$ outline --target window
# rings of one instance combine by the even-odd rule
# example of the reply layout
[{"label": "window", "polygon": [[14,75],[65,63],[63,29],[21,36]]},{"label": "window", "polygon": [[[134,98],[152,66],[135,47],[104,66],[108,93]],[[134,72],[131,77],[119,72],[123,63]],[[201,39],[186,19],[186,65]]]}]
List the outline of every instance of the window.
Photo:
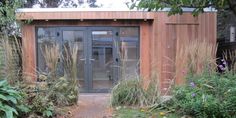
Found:
[{"label": "window", "polygon": [[122,71],[122,77],[126,79],[131,79],[137,77],[137,76],[139,72],[139,37],[139,29],[137,28],[130,27],[126,28],[120,28],[120,53],[121,59],[122,65],[121,63]]}]

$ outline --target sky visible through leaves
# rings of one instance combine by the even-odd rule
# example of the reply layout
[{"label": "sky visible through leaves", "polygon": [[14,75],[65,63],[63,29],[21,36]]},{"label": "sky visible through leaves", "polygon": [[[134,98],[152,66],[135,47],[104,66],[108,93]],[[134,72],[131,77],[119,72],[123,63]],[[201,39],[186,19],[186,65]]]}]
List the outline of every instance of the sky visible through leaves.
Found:
[{"label": "sky visible through leaves", "polygon": [[[120,9],[125,9],[129,10],[128,6],[126,6],[131,4],[131,0],[96,0],[95,5],[96,5],[100,8],[105,8]],[[85,1],[87,0],[70,0],[70,1],[69,4],[66,5],[66,6],[64,5],[65,1],[65,0],[64,1],[60,6],[59,4],[59,8],[68,7],[66,8],[71,8],[73,7],[74,9],[74,6],[71,5],[76,4],[77,4],[77,8],[90,8],[89,4]],[[33,4],[33,8],[40,8],[40,5],[39,4],[35,4],[34,6]],[[84,3],[83,4],[79,4],[79,1],[84,1]],[[70,3],[72,3],[74,4],[70,4]]]}]

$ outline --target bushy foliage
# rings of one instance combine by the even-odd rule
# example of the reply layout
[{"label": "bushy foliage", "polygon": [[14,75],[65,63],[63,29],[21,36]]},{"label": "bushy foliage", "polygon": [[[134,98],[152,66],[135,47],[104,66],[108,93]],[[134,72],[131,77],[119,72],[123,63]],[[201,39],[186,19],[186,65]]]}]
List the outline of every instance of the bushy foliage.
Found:
[{"label": "bushy foliage", "polygon": [[40,94],[36,95],[32,100],[32,104],[28,105],[31,107],[31,114],[33,113],[39,116],[48,117],[52,117],[54,113],[54,106],[51,100],[44,96]]},{"label": "bushy foliage", "polygon": [[50,93],[49,98],[52,99],[55,105],[62,105],[60,106],[71,105],[76,104],[78,99],[79,90],[78,86],[74,86],[70,85],[73,84],[70,80],[64,77],[60,77],[62,78],[59,78],[51,88],[51,93],[50,91],[49,95]]},{"label": "bushy foliage", "polygon": [[0,117],[3,118],[11,118],[16,117],[20,115],[22,114],[20,113],[25,113],[29,111],[29,110],[25,105],[21,104],[21,102],[23,98],[22,94],[14,88],[9,85],[6,80],[0,80]]},{"label": "bushy foliage", "polygon": [[188,81],[186,85],[181,85],[181,87],[177,87],[174,92],[173,97],[174,108],[180,113],[184,115],[190,115],[195,117],[214,118],[222,118],[220,117],[228,118],[232,117],[236,115],[236,82],[236,75],[235,75],[231,72],[227,72],[223,74],[213,73],[203,72],[205,73],[203,73],[199,75],[191,75],[187,77]]},{"label": "bushy foliage", "polygon": [[15,32],[17,28],[16,27],[16,23],[15,10],[20,7],[21,7],[22,3],[22,0],[1,0],[0,3],[0,34],[6,35],[10,35],[15,34],[17,33]]},{"label": "bushy foliage", "polygon": [[141,89],[139,80],[133,79],[131,80],[123,80],[121,81],[113,88],[112,93],[112,97],[111,102],[112,106],[125,105],[132,105],[136,104],[141,100],[139,99],[141,94],[143,90]]},{"label": "bushy foliage", "polygon": [[211,7],[215,8],[219,10],[225,8],[232,10],[234,13],[235,15],[236,13],[236,8],[234,7],[236,3],[234,0],[135,0],[132,5],[131,8],[135,8],[134,7],[146,9],[153,10],[158,10],[166,8],[170,8],[169,14],[171,15],[176,14],[181,14],[183,13],[183,9],[181,8],[196,8],[192,11],[193,15],[197,15],[200,13],[204,12],[204,8]]},{"label": "bushy foliage", "polygon": [[21,87],[24,92],[28,94],[27,95],[24,102],[27,106],[28,105],[31,110],[26,116],[33,117],[52,117],[62,113],[60,113],[56,112],[58,111],[57,107],[59,108],[65,106],[72,105],[77,103],[78,93],[78,87],[74,88],[74,86],[71,86],[71,82],[69,82],[69,79],[62,77],[52,82],[48,81],[48,77],[44,75],[40,75],[40,80],[45,80],[40,82],[37,82],[36,86],[34,84],[30,86],[26,84],[26,87]]}]

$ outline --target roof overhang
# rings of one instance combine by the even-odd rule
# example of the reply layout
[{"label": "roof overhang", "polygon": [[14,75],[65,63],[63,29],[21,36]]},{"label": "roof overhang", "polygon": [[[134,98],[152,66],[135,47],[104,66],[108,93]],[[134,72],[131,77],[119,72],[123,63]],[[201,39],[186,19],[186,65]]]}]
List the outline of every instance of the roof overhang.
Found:
[{"label": "roof overhang", "polygon": [[147,20],[150,19],[154,19],[154,14],[153,12],[139,11],[135,11],[124,9],[118,9],[120,10],[115,9],[111,10],[110,8],[109,12],[107,9],[90,9],[70,8],[43,8],[37,9],[29,8],[26,8],[22,9],[17,9],[16,14],[17,19],[20,20],[30,20],[28,19],[35,20],[74,20],[78,19],[87,20],[97,20],[116,19],[143,19]]},{"label": "roof overhang", "polygon": [[[169,8],[165,8],[156,12],[152,11],[151,12],[145,11],[141,11],[125,9],[118,9],[90,8],[22,8],[16,10],[16,16],[18,20],[78,20],[76,19],[85,20],[100,20],[113,19],[117,20],[122,19],[128,20],[131,19],[135,20],[136,19],[140,19],[149,20],[154,19],[155,15],[155,13],[160,12],[166,12],[170,10]],[[207,12],[215,12],[217,11],[213,8],[205,8],[204,11]],[[185,12],[191,12],[195,9],[193,8],[183,8],[184,13]]]}]

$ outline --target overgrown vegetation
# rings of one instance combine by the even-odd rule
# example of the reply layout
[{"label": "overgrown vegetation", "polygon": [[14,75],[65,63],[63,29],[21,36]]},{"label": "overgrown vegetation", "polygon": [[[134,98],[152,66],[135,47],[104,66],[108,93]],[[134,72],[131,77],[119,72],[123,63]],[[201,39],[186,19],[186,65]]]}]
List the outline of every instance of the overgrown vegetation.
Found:
[{"label": "overgrown vegetation", "polygon": [[3,118],[11,118],[15,117],[20,116],[30,111],[28,107],[23,102],[22,104],[23,96],[18,90],[17,90],[9,85],[5,79],[1,79],[0,82],[0,117]]},{"label": "overgrown vegetation", "polygon": [[22,71],[21,65],[22,61],[21,57],[22,55],[21,44],[17,38],[13,36],[8,38],[8,37],[4,36],[6,37],[0,37],[0,45],[2,48],[1,53],[2,58],[2,62],[3,64],[1,66],[2,70],[1,71],[1,76],[3,77],[7,77],[9,84],[14,85],[21,81]]},{"label": "overgrown vegetation", "polygon": [[15,10],[19,7],[21,6],[23,1],[21,0],[1,0],[0,3],[0,37],[1,35],[5,35],[9,36],[14,35],[18,33],[18,28],[19,28],[16,23]]},{"label": "overgrown vegetation", "polygon": [[185,84],[178,86],[176,86],[173,92],[173,97],[171,100],[171,104],[165,104],[170,108],[174,108],[177,113],[184,115],[188,115],[192,117],[199,117],[210,118],[217,117],[215,118],[224,117],[229,118],[234,117],[236,112],[235,102],[235,77],[236,77],[233,70],[229,71],[226,66],[226,62],[222,58],[224,66],[220,64],[217,70],[215,55],[215,47],[207,43],[202,42],[200,43],[195,43],[192,45],[187,45],[186,49],[197,47],[196,50],[185,51],[184,56],[186,59],[185,61],[186,69],[189,70],[184,77],[185,79]]},{"label": "overgrown vegetation", "polygon": [[122,80],[114,87],[112,91],[111,104],[113,106],[131,106],[129,105],[134,106],[145,107],[150,106],[159,102],[160,102],[160,94],[159,85],[158,81],[154,79],[150,82],[149,86],[145,89],[144,90],[142,79],[138,78],[136,79],[130,79]]},{"label": "overgrown vegetation", "polygon": [[188,84],[177,87],[173,93],[173,105],[176,110],[180,113],[184,115],[188,115],[196,117],[212,118],[214,117],[219,118],[221,117],[228,118],[232,117],[236,115],[236,96],[235,98],[236,90],[236,85],[235,81],[236,79],[236,75],[231,72],[227,72],[223,74],[214,73],[210,73],[207,71],[199,75],[189,75],[187,78],[187,83]]},{"label": "overgrown vegetation", "polygon": [[[21,94],[15,98],[10,96],[9,99],[12,100],[16,104],[14,99],[20,99],[21,103],[26,107],[20,106],[23,110],[28,111],[23,114],[19,114],[24,112],[21,109],[15,108],[16,109],[4,108],[0,109],[0,112],[9,111],[7,112],[12,112],[13,116],[17,115],[21,117],[55,117],[58,115],[63,115],[64,110],[60,107],[77,104],[78,96],[79,89],[77,79],[77,67],[76,69],[77,53],[78,47],[74,46],[69,47],[72,49],[65,50],[66,55],[62,55],[62,52],[59,51],[59,47],[57,44],[48,46],[42,48],[43,55],[45,59],[47,67],[49,67],[48,72],[44,73],[38,72],[39,77],[37,82],[25,83],[24,79],[27,79],[28,73],[24,73],[24,76],[21,75],[21,68],[16,67],[19,60],[16,59],[21,59],[22,52],[21,50],[22,48],[19,42],[16,39],[11,41],[9,40],[2,40],[2,44],[4,44],[4,49],[2,57],[2,61],[7,62],[2,65],[4,71],[2,71],[1,76],[6,77],[6,79],[11,85],[15,87],[14,91]],[[58,63],[58,58],[63,57],[62,60],[64,63],[65,68],[65,72],[64,77],[60,77],[57,73]],[[12,107],[18,106],[11,103],[9,104],[14,106]],[[8,85],[5,82],[3,86]],[[12,96],[14,94],[8,93]]]},{"label": "overgrown vegetation", "polygon": [[[203,41],[192,41],[184,45],[184,47],[179,47],[176,59],[182,59],[183,63],[176,65],[176,74],[180,73],[182,74],[179,79],[184,79],[184,83],[180,85],[176,85],[172,90],[172,98],[167,101],[162,101],[160,96],[155,99],[153,103],[146,105],[149,107],[142,107],[140,100],[141,101],[146,100],[145,95],[143,94],[145,90],[141,87],[142,80],[126,80],[118,84],[112,91],[113,103],[116,106],[123,106],[132,105],[136,107],[132,110],[135,110],[135,114],[131,114],[128,110],[124,111],[117,110],[118,116],[125,116],[143,115],[146,117],[147,114],[140,113],[136,113],[137,109],[146,108],[145,111],[152,114],[158,113],[159,110],[163,110],[164,115],[162,117],[166,116],[170,113],[178,114],[177,116],[193,117],[206,118],[231,118],[236,116],[236,96],[235,98],[236,90],[236,85],[235,81],[236,77],[234,69],[229,70],[224,65],[221,69],[225,71],[219,73],[217,69],[216,59],[214,55],[216,54],[216,46]],[[235,58],[233,52],[230,56]],[[147,116],[151,118],[151,115]],[[234,65],[231,67],[234,68]]]}]

